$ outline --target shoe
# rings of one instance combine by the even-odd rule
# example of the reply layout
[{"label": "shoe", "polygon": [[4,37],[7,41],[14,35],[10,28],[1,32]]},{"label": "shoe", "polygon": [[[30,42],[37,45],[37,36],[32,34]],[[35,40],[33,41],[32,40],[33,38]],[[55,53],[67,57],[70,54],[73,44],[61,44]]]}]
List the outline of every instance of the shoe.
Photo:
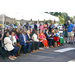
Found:
[{"label": "shoe", "polygon": [[13,56],[14,59],[17,59],[17,57]]},{"label": "shoe", "polygon": [[13,59],[9,57],[7,57],[11,60],[15,60],[13,57]]},{"label": "shoe", "polygon": [[71,42],[67,43],[70,44],[70,43]]},{"label": "shoe", "polygon": [[40,49],[37,50],[40,51]]},{"label": "shoe", "polygon": [[15,57],[19,56],[17,55],[16,53]]},{"label": "shoe", "polygon": [[61,44],[60,46],[62,46]]},{"label": "shoe", "polygon": [[31,51],[31,53],[36,53],[33,51]]},{"label": "shoe", "polygon": [[55,45],[52,47],[57,47]]},{"label": "shoe", "polygon": [[17,54],[17,56],[20,56],[20,54]]},{"label": "shoe", "polygon": [[34,50],[37,51],[39,50]]},{"label": "shoe", "polygon": [[27,53],[31,53],[31,51],[27,51]]},{"label": "shoe", "polygon": [[59,45],[58,46],[59,48]]},{"label": "shoe", "polygon": [[73,42],[70,43],[73,44]]},{"label": "shoe", "polygon": [[49,48],[52,48],[52,46],[49,46]]},{"label": "shoe", "polygon": [[25,54],[26,54],[26,52],[22,52]]}]

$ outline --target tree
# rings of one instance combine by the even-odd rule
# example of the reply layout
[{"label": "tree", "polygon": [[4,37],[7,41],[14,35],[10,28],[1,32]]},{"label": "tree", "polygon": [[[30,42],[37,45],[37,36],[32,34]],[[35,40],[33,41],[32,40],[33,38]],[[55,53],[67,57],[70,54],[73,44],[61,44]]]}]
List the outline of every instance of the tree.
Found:
[{"label": "tree", "polygon": [[70,17],[70,20],[72,24],[73,22],[73,17]]},{"label": "tree", "polygon": [[[68,21],[69,19],[73,24],[73,18],[69,16],[68,15],[66,12],[45,12],[51,15],[59,17],[60,22],[61,20],[60,24]],[[75,16],[74,17],[75,19]]]},{"label": "tree", "polygon": [[63,18],[59,15],[58,14],[59,20],[59,24],[64,24],[65,19]]}]

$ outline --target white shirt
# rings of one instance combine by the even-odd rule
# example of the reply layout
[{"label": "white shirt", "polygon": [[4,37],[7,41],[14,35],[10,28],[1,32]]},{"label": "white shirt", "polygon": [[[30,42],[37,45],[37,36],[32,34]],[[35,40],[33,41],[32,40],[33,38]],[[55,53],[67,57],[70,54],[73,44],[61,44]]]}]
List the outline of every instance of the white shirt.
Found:
[{"label": "white shirt", "polygon": [[27,34],[29,38],[31,37],[29,36],[31,35]]},{"label": "white shirt", "polygon": [[34,33],[32,37],[34,37],[33,40],[39,42],[39,41],[36,34]]},{"label": "white shirt", "polygon": [[[15,36],[13,36],[13,40],[12,43],[13,45],[16,41],[17,43]],[[11,38],[11,35],[8,36]]]},{"label": "white shirt", "polygon": [[12,42],[9,37],[5,37],[4,40],[5,48],[4,46],[5,50],[10,51],[12,51],[14,48],[12,44]]},{"label": "white shirt", "polygon": [[54,24],[55,29],[56,28],[58,24],[56,24],[58,23]]},{"label": "white shirt", "polygon": [[25,35],[22,33],[25,43],[26,42]]}]

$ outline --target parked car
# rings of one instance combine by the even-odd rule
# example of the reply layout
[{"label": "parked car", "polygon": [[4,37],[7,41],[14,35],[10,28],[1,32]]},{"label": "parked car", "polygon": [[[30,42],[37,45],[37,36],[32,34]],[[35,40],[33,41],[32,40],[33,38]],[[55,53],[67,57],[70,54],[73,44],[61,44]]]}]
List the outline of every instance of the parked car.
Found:
[{"label": "parked car", "polygon": [[59,25],[57,28],[61,31],[63,30],[63,25]]}]

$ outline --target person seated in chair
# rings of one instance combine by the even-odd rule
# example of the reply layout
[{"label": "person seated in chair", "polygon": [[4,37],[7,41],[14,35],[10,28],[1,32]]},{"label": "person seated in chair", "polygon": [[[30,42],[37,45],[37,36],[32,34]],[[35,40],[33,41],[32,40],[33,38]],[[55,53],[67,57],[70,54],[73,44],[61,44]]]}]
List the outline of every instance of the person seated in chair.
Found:
[{"label": "person seated in chair", "polygon": [[15,48],[12,44],[12,43],[11,39],[13,38],[13,35],[12,35],[10,40],[9,36],[9,32],[5,32],[4,34],[3,41],[4,45],[4,49],[7,51],[12,51],[11,56],[10,54],[9,59],[14,60],[17,58],[15,55],[17,52],[19,48]]},{"label": "person seated in chair", "polygon": [[1,46],[2,34],[0,34],[0,46]]},{"label": "person seated in chair", "polygon": [[35,32],[32,37],[32,38],[34,42],[34,44],[35,48],[34,46],[35,50],[36,51],[40,51],[39,46],[39,42],[40,44],[38,37],[36,29]]},{"label": "person seated in chair", "polygon": [[44,33],[40,30],[38,35],[39,41],[41,41],[44,46],[45,49],[47,49],[47,41]]},{"label": "person seated in chair", "polygon": [[13,31],[11,32],[10,33],[10,37],[9,35],[10,39],[13,34],[13,38],[11,39],[12,41],[13,46],[16,48],[18,48],[19,46],[19,48],[16,55],[15,54],[16,57],[21,55],[19,54],[21,49],[21,45],[19,43],[18,44],[16,39],[15,36],[15,32]]},{"label": "person seated in chair", "polygon": [[30,30],[28,30],[26,35],[27,35],[28,40],[32,43],[31,48],[31,52],[34,53],[36,53],[32,50],[34,50],[34,43],[32,37],[30,35]]},{"label": "person seated in chair", "polygon": [[[30,51],[31,47],[31,42],[29,42],[26,34],[26,30],[22,30],[22,32],[19,36],[19,41],[22,48],[23,46],[23,53],[27,54],[26,53],[26,47],[27,49],[27,53],[28,53],[32,52]],[[28,49],[27,47],[28,45]]]},{"label": "person seated in chair", "polygon": [[48,30],[49,29],[45,30],[45,34],[46,38],[49,43],[49,47],[52,48],[52,46],[55,47],[54,42],[54,38],[53,40],[54,33],[52,34],[51,32],[49,35]]}]

